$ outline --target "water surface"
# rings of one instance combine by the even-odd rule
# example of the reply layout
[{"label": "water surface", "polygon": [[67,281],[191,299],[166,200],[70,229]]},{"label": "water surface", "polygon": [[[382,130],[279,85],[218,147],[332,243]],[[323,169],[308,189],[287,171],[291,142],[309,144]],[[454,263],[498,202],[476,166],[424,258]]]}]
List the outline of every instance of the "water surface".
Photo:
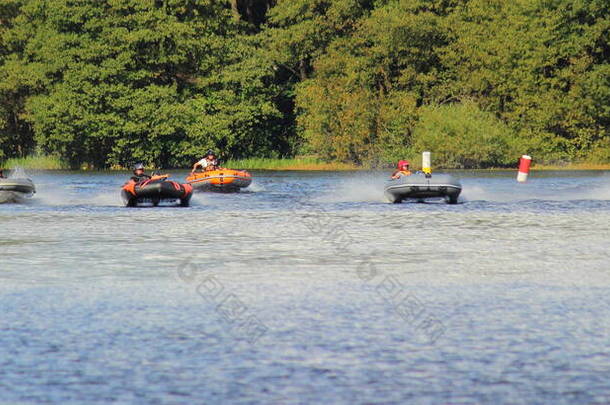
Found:
[{"label": "water surface", "polygon": [[255,181],[247,192],[233,195],[197,194],[190,208],[123,209],[118,192],[126,173],[34,172],[38,193],[27,205],[0,205],[0,401],[26,403],[519,403],[610,403],[610,340],[610,172],[535,172],[527,184],[516,184],[514,172],[457,172],[464,187],[461,204],[388,204],[383,200],[382,185],[387,173],[253,172]]}]

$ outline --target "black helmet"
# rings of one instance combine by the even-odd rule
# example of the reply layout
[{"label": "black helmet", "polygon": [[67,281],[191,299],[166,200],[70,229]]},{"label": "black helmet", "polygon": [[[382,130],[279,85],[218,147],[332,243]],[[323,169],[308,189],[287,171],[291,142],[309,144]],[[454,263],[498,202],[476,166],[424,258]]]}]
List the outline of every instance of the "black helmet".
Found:
[{"label": "black helmet", "polygon": [[135,164],[133,169],[134,171],[139,170],[144,170],[144,165],[142,163],[139,163]]},{"label": "black helmet", "polygon": [[211,155],[216,156],[215,152],[213,150],[209,149],[208,149],[206,153],[206,156],[210,156]]}]

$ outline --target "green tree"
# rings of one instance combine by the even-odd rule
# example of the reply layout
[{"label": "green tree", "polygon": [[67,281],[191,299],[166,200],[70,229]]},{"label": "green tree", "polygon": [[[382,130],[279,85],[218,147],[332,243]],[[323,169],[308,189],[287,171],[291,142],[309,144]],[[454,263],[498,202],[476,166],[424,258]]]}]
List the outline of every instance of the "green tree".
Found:
[{"label": "green tree", "polygon": [[30,0],[22,8],[12,34],[15,39],[27,32],[27,50],[16,50],[13,56],[17,72],[26,72],[41,66],[42,85],[37,87],[21,80],[28,90],[23,114],[35,130],[38,147],[48,153],[56,153],[76,166],[86,161],[100,167],[109,164],[126,164],[138,160],[157,165],[185,165],[184,159],[195,157],[208,147],[227,148],[227,154],[268,153],[286,140],[274,142],[269,127],[258,125],[278,116],[264,81],[272,72],[248,71],[237,78],[235,65],[239,65],[251,48],[239,45],[240,26],[233,20],[230,5],[210,0],[179,0],[164,2],[126,0],[110,2],[76,3],[65,0],[53,2],[53,7],[43,0]]},{"label": "green tree", "polygon": [[368,162],[374,164],[379,160],[386,161],[408,153],[411,131],[417,119],[417,107],[428,100],[430,89],[437,79],[439,66],[436,50],[445,44],[443,27],[440,23],[448,6],[442,7],[441,2],[431,2],[407,0],[389,1],[361,20],[351,35],[337,39],[330,45],[327,53],[318,59],[315,65],[315,76],[299,85],[297,103],[300,110],[299,123],[305,137],[315,150],[323,150],[325,157],[359,163]]},{"label": "green tree", "polygon": [[[115,0],[94,2],[67,0],[4,0],[0,5],[0,156],[23,156],[36,150],[61,156],[75,167],[88,162],[95,166],[126,165],[138,160],[158,166],[185,166],[209,148],[219,149],[225,158],[287,156],[302,152],[319,154],[321,158],[374,165],[418,152],[425,145],[442,145],[441,139],[459,143],[453,164],[461,166],[512,164],[513,155],[528,151],[539,161],[590,159],[608,161],[610,110],[610,12],[608,3],[601,0],[518,0],[511,2],[499,0]],[[499,140],[478,131],[460,136],[459,119],[465,120],[463,129],[475,121],[487,126]],[[477,145],[480,155],[465,157],[463,145]],[[439,110],[454,120],[441,126]]]},{"label": "green tree", "polygon": [[33,66],[25,70],[14,54],[23,52],[28,36],[26,32],[17,30],[14,25],[18,22],[23,1],[19,0],[6,0],[0,3],[0,160],[4,156],[8,157],[23,156],[34,150],[33,130],[24,117],[23,108],[31,87],[36,87],[40,86],[41,72],[40,66]]},{"label": "green tree", "polygon": [[570,1],[566,0],[544,1],[517,0],[512,2],[472,0],[456,10],[447,21],[452,36],[449,44],[443,52],[442,62],[446,67],[446,83],[436,89],[439,98],[451,99],[472,98],[486,109],[495,112],[525,139],[531,140],[533,136],[540,140],[532,152],[542,160],[564,159],[584,157],[594,143],[608,135],[607,101],[610,88],[602,73],[607,70],[609,50],[608,31],[610,24],[608,3],[596,0]]},{"label": "green tree", "polygon": [[228,41],[229,45],[223,61],[223,67],[215,74],[201,79],[202,93],[191,101],[190,105],[197,113],[188,128],[188,140],[182,147],[185,157],[192,158],[203,153],[202,145],[217,148],[222,151],[225,158],[241,158],[247,156],[264,157],[289,155],[292,149],[291,138],[293,134],[290,130],[292,124],[290,114],[280,108],[285,96],[282,88],[274,82],[275,73],[260,55],[251,37],[238,36]]},{"label": "green tree", "polygon": [[413,149],[419,151],[429,150],[434,152],[434,165],[438,167],[461,168],[496,167],[514,162],[511,139],[513,133],[503,122],[499,120],[491,113],[482,111],[474,102],[468,101],[461,103],[442,105],[431,105],[421,108],[418,122],[413,131]]}]

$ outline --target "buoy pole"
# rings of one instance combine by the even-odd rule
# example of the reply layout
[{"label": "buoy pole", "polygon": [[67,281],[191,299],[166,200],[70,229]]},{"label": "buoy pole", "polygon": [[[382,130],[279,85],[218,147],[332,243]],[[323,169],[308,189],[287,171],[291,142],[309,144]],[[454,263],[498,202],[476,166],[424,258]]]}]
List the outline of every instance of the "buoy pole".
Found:
[{"label": "buoy pole", "polygon": [[422,154],[422,171],[427,175],[431,175],[431,152],[425,150]]},{"label": "buoy pole", "polygon": [[526,181],[528,177],[532,158],[528,155],[523,155],[520,159],[517,178],[517,181],[522,183]]}]

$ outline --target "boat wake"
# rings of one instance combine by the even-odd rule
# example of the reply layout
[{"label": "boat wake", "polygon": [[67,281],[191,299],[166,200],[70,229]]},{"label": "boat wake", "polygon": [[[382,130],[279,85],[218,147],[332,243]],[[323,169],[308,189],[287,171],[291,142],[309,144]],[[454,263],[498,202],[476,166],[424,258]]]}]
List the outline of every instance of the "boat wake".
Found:
[{"label": "boat wake", "polygon": [[551,187],[547,184],[544,188],[539,187],[534,181],[526,184],[519,184],[515,182],[511,184],[505,184],[498,187],[488,188],[479,185],[465,184],[463,190],[460,200],[465,202],[470,201],[513,202],[532,200],[553,201],[599,200],[610,200],[610,176],[603,176],[586,183],[579,182],[567,184],[556,184]]},{"label": "boat wake", "polygon": [[248,187],[243,189],[242,192],[249,192],[253,193],[262,192],[266,191],[265,187],[255,181],[253,181]]},{"label": "boat wake", "polygon": [[383,187],[384,183],[379,178],[379,176],[367,175],[361,177],[344,179],[340,182],[334,184],[332,190],[325,191],[313,198],[313,202],[324,203],[360,202],[387,202],[383,193]]},{"label": "boat wake", "polygon": [[513,192],[499,192],[496,190],[491,190],[478,185],[469,185],[463,184],[463,189],[459,199],[460,202],[478,201],[505,202],[510,202],[522,200],[532,199],[532,197],[526,197],[520,194],[516,194]]},{"label": "boat wake", "polygon": [[191,201],[191,206],[196,207],[201,207],[210,205],[208,200],[204,193],[194,193],[192,198]]},{"label": "boat wake", "polygon": [[585,199],[598,200],[610,200],[610,176],[604,176],[601,183],[589,189],[583,193]]},{"label": "boat wake", "polygon": [[17,167],[12,168],[8,177],[10,179],[18,179],[29,178],[29,177],[23,168],[19,166],[15,166]]},{"label": "boat wake", "polygon": [[84,206],[109,207],[115,207],[123,205],[120,195],[115,188],[110,188],[92,193],[76,192],[69,187],[63,186],[59,186],[56,184],[42,184],[38,187],[39,191],[32,200],[34,204],[60,207],[65,206]]},{"label": "boat wake", "polygon": [[123,204],[119,194],[115,192],[108,191],[108,192],[99,193],[94,195],[89,199],[87,201],[89,204],[97,206],[122,206]]}]

